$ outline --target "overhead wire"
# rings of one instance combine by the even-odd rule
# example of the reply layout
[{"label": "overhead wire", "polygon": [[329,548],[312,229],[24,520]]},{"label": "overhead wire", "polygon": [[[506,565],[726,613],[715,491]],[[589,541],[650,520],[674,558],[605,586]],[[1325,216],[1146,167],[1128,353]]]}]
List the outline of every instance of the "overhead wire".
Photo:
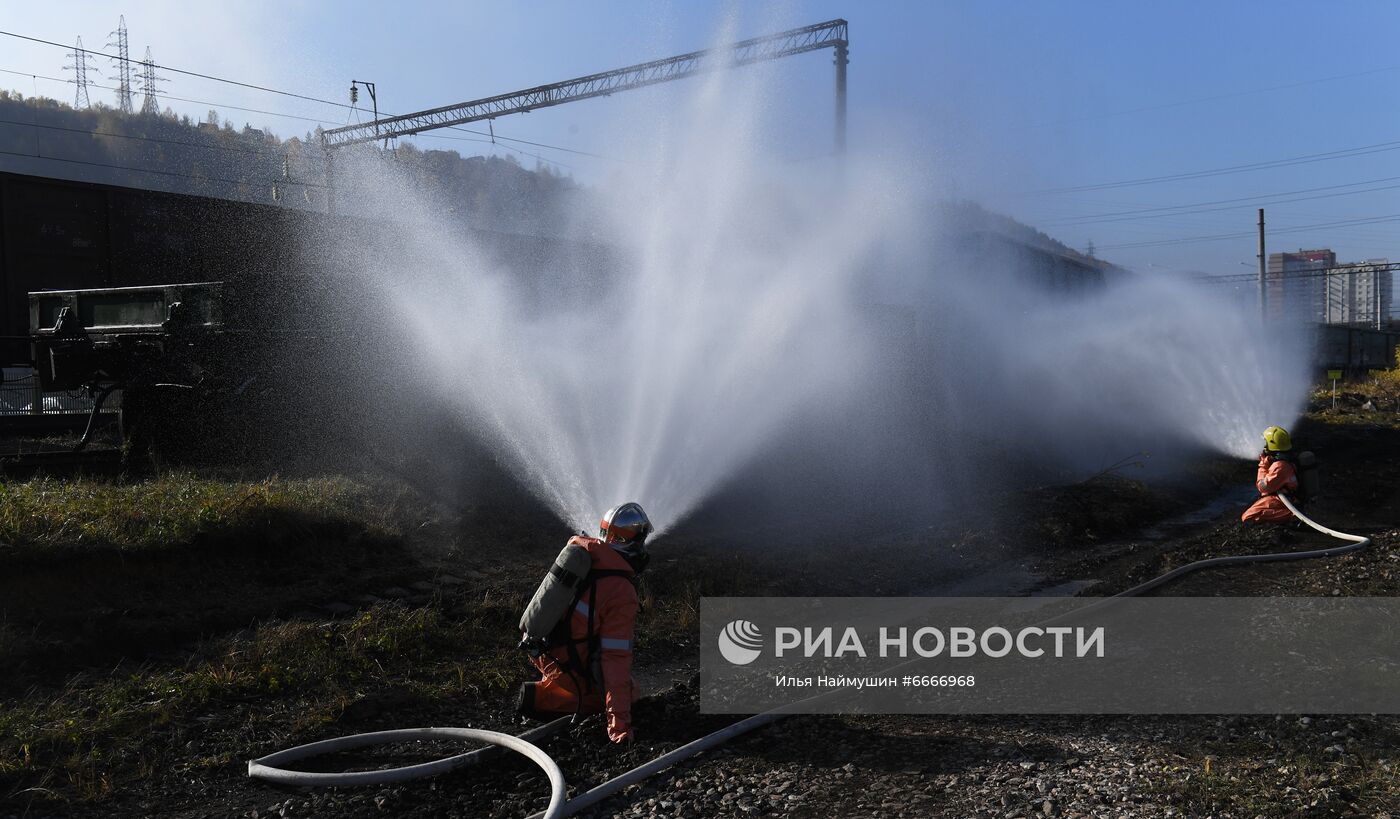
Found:
[{"label": "overhead wire", "polygon": [[1080,117],[1030,124],[1030,128],[1046,127],[1090,121],[1191,105],[1302,87],[1318,84],[1400,70],[1400,65],[1386,66],[1368,70],[1302,81],[1286,84],[1219,94],[1209,96],[1133,108]]},{"label": "overhead wire", "polygon": [[[1342,189],[1400,180],[1399,176],[1361,182],[1319,187],[1253,197],[1242,197],[1181,205],[1146,207],[1136,209],[1053,217],[1047,223],[1069,227],[1096,224],[1134,222],[1145,220],[1234,210],[1244,203],[1274,205],[1394,190],[1400,185],[1390,185],[1353,190]],[[1400,141],[1390,141],[1375,144],[1202,170],[1032,191],[1033,195],[1060,194],[1099,191],[1205,178],[1364,156],[1400,149]],[[1278,90],[1399,70],[1400,66],[1388,66],[1379,68],[1281,85],[1108,113],[1101,116],[1114,116]],[[1241,238],[1252,234],[1227,234],[1100,245],[1100,249],[1123,249]],[[1342,230],[1388,221],[1383,218],[1332,223],[1333,229]],[[1309,225],[1290,230],[1311,229]],[[1287,233],[1288,228],[1274,233]]]},{"label": "overhead wire", "polygon": [[127,171],[151,174],[155,175],[209,181],[237,185],[285,185],[326,189],[325,184],[283,178],[259,179],[231,179],[199,174],[194,174],[91,161],[49,156],[4,150],[0,150],[0,155],[10,156]]},{"label": "overhead wire", "polygon": [[[204,79],[250,89],[328,105],[357,112],[362,110],[355,105],[265,86],[159,64],[151,63],[155,69]],[[497,134],[494,139],[509,141],[541,148],[618,162],[626,161],[587,151],[505,136]],[[55,42],[7,31],[0,30],[0,34],[71,51],[77,50],[100,57],[111,58],[110,54],[89,49],[81,49]],[[484,132],[450,125],[447,129],[480,136],[490,136]],[[391,117],[399,115],[386,112],[382,116]],[[218,104],[196,101],[190,101],[199,104]],[[445,136],[425,135],[434,138],[446,138]],[[23,76],[37,77],[38,75],[24,73]],[[68,83],[68,80],[59,79],[56,81]],[[325,120],[311,120],[323,124]],[[541,161],[551,161],[538,156]],[[106,87],[90,83],[94,87]],[[311,119],[303,117],[295,117],[299,119]],[[19,74],[22,72],[6,72]]]},{"label": "overhead wire", "polygon": [[[1033,193],[1053,193],[1109,189],[1257,170],[1363,155],[1400,148],[1400,141],[1363,147],[1210,170],[1096,184],[1042,190]],[[1348,74],[1338,75],[1295,83],[1139,108],[1106,115],[1110,116],[1191,104],[1363,76],[1400,69],[1400,66],[1389,66]],[[153,63],[154,68],[170,72],[337,107],[357,112],[359,108],[355,105],[194,71]],[[448,129],[485,137],[510,141],[542,148],[613,161],[624,161],[596,153],[517,138],[507,137],[449,125]],[[59,48],[75,50],[101,57],[111,57],[104,52],[80,48],[0,29],[2,35]],[[442,135],[424,135],[442,139],[452,139]],[[202,105],[211,103],[192,101]]]},{"label": "overhead wire", "polygon": [[57,125],[0,118],[0,125],[11,125],[66,132],[91,136],[151,142],[238,153],[245,153],[260,156],[274,156],[283,155],[283,150],[247,148],[231,145],[221,145],[169,138],[117,133],[107,131],[83,129]]},{"label": "overhead wire", "polygon": [[[159,64],[150,63],[155,69],[233,85],[249,89],[345,108],[352,108],[349,104],[328,100],[307,95],[273,88]],[[4,30],[0,30],[1,35],[60,48],[74,52],[81,52],[110,60],[113,56],[105,52],[81,48]]]},{"label": "overhead wire", "polygon": [[[1130,222],[1167,217],[1233,210],[1240,206],[1228,203],[1251,201],[1273,205],[1398,189],[1400,185],[1382,186],[1353,191],[1338,191],[1334,189],[1394,180],[1400,177],[1386,177],[1362,182],[1300,190],[1293,193],[1334,190],[1330,193],[1281,199],[1275,198],[1291,194],[1275,194],[1270,197],[1246,197],[1196,205],[1223,205],[1219,207],[1196,207],[1192,205],[1168,206],[1140,209],[1140,213],[1104,214],[1100,218],[1082,217],[1062,217],[1054,223],[1066,226]],[[1142,178],[1117,182],[1047,190],[1043,193],[1089,191],[1206,177],[1283,167],[1367,155],[1400,149],[1400,140],[1357,147],[1201,171]],[[1252,231],[1098,245],[1100,250],[1157,247],[1244,238],[1255,235]],[[1272,230],[1272,234],[1283,234],[1319,228],[1344,229],[1394,221],[1395,217],[1368,217],[1309,225],[1294,226]]]},{"label": "overhead wire", "polygon": [[1324,161],[1362,156],[1389,151],[1400,150],[1400,140],[1368,145],[1247,164],[1228,166],[1205,170],[1092,184],[1044,189],[1028,192],[1035,195],[1104,190],[1202,178],[1305,164]]},{"label": "overhead wire", "polygon": [[[582,150],[563,147],[495,134],[494,140],[504,140],[579,155],[621,163],[627,163],[627,160],[617,158]],[[446,129],[486,137],[491,136],[486,132],[482,132],[457,126],[451,126]],[[461,140],[464,138],[437,134],[422,133],[415,136],[452,140]],[[466,140],[469,141],[492,141],[488,140]]]},{"label": "overhead wire", "polygon": [[[1339,189],[1399,180],[1400,177],[1381,177],[1373,180],[1312,188],[1254,197],[1242,197],[1180,205],[1148,207],[1131,210],[1095,214],[1055,217],[1048,223],[1069,227],[1111,223],[1119,224],[1172,217],[1234,210],[1247,201],[1263,205],[1275,205],[1394,190],[1400,185],[1388,185],[1355,190]],[[1095,191],[1271,169],[1331,160],[1364,156],[1400,149],[1400,140],[1233,166],[1105,183],[1042,190],[1037,193],[1062,193]],[[1240,232],[1097,245],[1101,250],[1155,247],[1244,238],[1255,234]],[[1388,222],[1392,219],[1382,217],[1339,221],[1316,225],[1296,226],[1273,230],[1274,234],[1294,232],[1323,226],[1340,230]],[[1293,194],[1315,194],[1306,196],[1293,196]]]},{"label": "overhead wire", "polygon": [[[1400,262],[1391,262],[1372,264],[1363,262],[1277,274],[1270,274],[1265,277],[1268,281],[1308,279],[1325,277],[1331,275],[1371,275],[1377,273],[1391,273],[1400,271]],[[1257,273],[1228,273],[1196,277],[1192,280],[1210,283],[1228,283],[1257,280]]]},{"label": "overhead wire", "polygon": [[[248,108],[225,103],[181,97],[164,92],[155,92],[154,96],[171,100],[202,105],[208,105],[223,109],[239,111],[315,123],[322,126],[328,123],[327,118],[316,118],[299,115],[260,109]],[[35,77],[49,81],[67,84],[71,84],[70,80],[43,75],[39,75],[7,69],[0,69],[0,73],[6,73],[30,77]],[[89,82],[90,87],[105,90],[119,90],[115,87],[102,85],[97,83]]]},{"label": "overhead wire", "polygon": [[[1048,194],[1093,191],[1178,181],[1297,165],[1365,155],[1400,149],[1400,140],[1370,145],[1198,171],[1041,190],[1032,193]],[[170,72],[349,110],[358,113],[358,106],[267,86],[164,65],[154,64],[157,69]],[[1232,209],[1227,207],[1190,209],[1194,206],[1169,206],[1142,210],[1100,215],[1096,217],[1065,217],[1065,223],[1079,225],[1103,222],[1135,221],[1126,217],[1138,215],[1142,218],[1210,212]],[[540,148],[613,161],[623,161],[597,153],[495,134],[454,126],[445,129],[471,134],[476,137],[489,137],[492,144],[497,144],[497,140],[508,141]],[[1120,249],[1223,240],[1252,234],[1241,233],[1101,245],[1101,249]],[[1396,66],[1325,78],[1287,85],[1217,96],[1208,99],[1217,99],[1359,76],[1400,68]],[[111,57],[104,52],[82,49],[10,31],[0,30],[2,35],[59,48],[75,50],[101,57]],[[226,108],[314,122],[324,127],[324,120],[288,114],[224,105]],[[1278,201],[1274,204],[1394,189],[1400,185]],[[428,138],[461,141],[485,142],[483,139],[469,139],[441,134],[421,134]],[[1338,222],[1333,226],[1376,224],[1390,219],[1369,219]],[[198,104],[220,105],[219,103],[181,98],[168,94],[156,94],[170,99]],[[552,162],[546,158],[506,146],[502,146],[543,162]],[[163,175],[188,176],[174,172],[162,172],[133,168],[131,170]],[[37,80],[41,76],[33,73],[3,70],[8,73],[31,77]],[[1295,192],[1302,193],[1350,186],[1338,185]],[[1157,107],[1171,107],[1204,100],[1196,100],[1165,104]],[[1221,200],[1203,205],[1221,205],[1240,200]],[[44,77],[44,79],[59,82],[68,82],[60,78]],[[1310,229],[1315,226],[1302,226],[1291,230]],[[70,160],[59,160],[90,164],[102,164]],[[117,138],[128,135],[109,135]],[[1154,107],[1147,107],[1139,110],[1150,110]],[[99,89],[104,86],[91,84]]]},{"label": "overhead wire", "polygon": [[[322,127],[327,126],[327,120],[287,113],[242,107],[220,102],[186,98],[158,91],[155,96],[166,99],[202,105],[209,105],[221,109],[241,111],[314,123]],[[547,149],[581,154],[606,159],[610,157],[577,150],[498,135],[497,139],[542,147]],[[511,145],[497,145],[501,148],[552,165],[574,170],[572,165],[528,151],[522,150]],[[1,68],[0,72],[61,83],[70,82],[61,78],[34,74]],[[468,142],[487,143],[491,140],[433,134],[420,134],[414,136]],[[113,87],[90,82],[90,87],[106,90],[117,90]],[[52,127],[38,124],[9,121],[13,124],[32,125],[36,127]],[[123,138],[160,140],[150,138],[111,134]],[[454,128],[472,134],[485,132]],[[224,146],[211,146],[210,149],[229,149]]]},{"label": "overhead wire", "polygon": [[[1105,223],[1213,212],[1238,209],[1242,203],[1262,205],[1273,205],[1398,189],[1400,185],[1394,185],[1286,199],[1276,198],[1320,191],[1334,191],[1340,189],[1400,180],[1400,175],[1369,180],[1283,192],[1179,205],[1163,206],[1134,210],[1052,219],[1049,224],[1073,225]],[[1220,204],[1226,207],[1206,207]]]},{"label": "overhead wire", "polygon": [[[253,179],[239,180],[139,167],[128,165],[73,159],[37,153],[31,154],[12,151],[0,151],[0,155],[13,156],[166,176],[241,185],[248,184],[267,184],[297,186],[324,189],[326,184],[304,181],[291,177],[280,177],[273,179]],[[132,140],[184,146],[202,149],[240,153],[269,158],[285,157],[287,152],[275,149],[257,149],[148,136],[125,134],[0,118],[0,124],[53,130],[90,136]],[[544,157],[507,146],[502,147],[549,163],[569,167],[563,163],[557,163]]]},{"label": "overhead wire", "polygon": [[[1255,231],[1180,238],[1154,241],[1100,245],[1098,249],[1118,249],[1186,244],[1256,236]],[[1369,217],[1325,223],[1297,226],[1273,230],[1271,235],[1299,232],[1307,230],[1355,225],[1387,223],[1400,220],[1400,213],[1379,217]]]},{"label": "overhead wire", "polygon": [[[297,186],[305,188],[325,188],[326,185],[290,177],[280,177],[273,179],[236,179],[166,170],[45,155],[40,151],[32,154],[13,151],[0,151],[3,155],[149,174],[166,177],[191,179],[235,185],[263,184]],[[238,153],[245,153],[272,158],[286,155],[285,150],[246,148],[240,146],[220,145],[184,140],[83,129],[44,123],[4,119],[0,119],[0,124],[60,131],[100,137],[135,140]],[[38,75],[28,75],[58,82],[67,82],[63,79]],[[182,100],[201,104],[220,105],[216,103],[196,100]],[[3,73],[22,74],[18,71],[0,69]],[[92,87],[109,88],[92,82]],[[180,99],[166,94],[158,94],[158,96]],[[277,115],[275,112],[260,112]],[[222,106],[232,108],[237,106]]]}]

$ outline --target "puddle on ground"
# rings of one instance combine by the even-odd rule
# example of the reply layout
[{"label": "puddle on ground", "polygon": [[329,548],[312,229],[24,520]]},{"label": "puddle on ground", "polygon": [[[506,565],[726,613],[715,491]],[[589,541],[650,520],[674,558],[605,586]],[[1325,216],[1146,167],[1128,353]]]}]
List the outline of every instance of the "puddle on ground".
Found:
[{"label": "puddle on ground", "polygon": [[1258,496],[1257,490],[1251,485],[1232,486],[1202,507],[1172,518],[1161,521],[1142,530],[1140,538],[1152,540],[1161,540],[1171,536],[1172,530],[1208,522],[1232,510],[1236,514],[1242,513]]}]

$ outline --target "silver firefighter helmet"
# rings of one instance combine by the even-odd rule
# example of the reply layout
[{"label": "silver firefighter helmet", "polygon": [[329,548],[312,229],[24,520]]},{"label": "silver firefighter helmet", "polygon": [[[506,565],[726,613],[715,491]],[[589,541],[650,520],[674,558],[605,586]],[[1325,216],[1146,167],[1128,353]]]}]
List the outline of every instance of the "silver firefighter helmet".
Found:
[{"label": "silver firefighter helmet", "polygon": [[645,541],[655,528],[640,505],[634,502],[629,502],[614,507],[605,513],[600,523],[600,538],[629,561],[635,571],[640,573],[649,561],[649,554],[645,546]]}]

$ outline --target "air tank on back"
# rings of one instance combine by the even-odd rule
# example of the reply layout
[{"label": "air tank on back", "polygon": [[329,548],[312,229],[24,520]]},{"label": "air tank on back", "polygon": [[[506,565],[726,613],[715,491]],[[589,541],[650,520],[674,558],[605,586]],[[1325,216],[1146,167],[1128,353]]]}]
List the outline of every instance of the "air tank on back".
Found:
[{"label": "air tank on back", "polygon": [[547,649],[549,635],[565,616],[591,569],[592,559],[586,548],[571,540],[558,555],[525,609],[518,625],[524,636],[519,646],[535,655]]}]

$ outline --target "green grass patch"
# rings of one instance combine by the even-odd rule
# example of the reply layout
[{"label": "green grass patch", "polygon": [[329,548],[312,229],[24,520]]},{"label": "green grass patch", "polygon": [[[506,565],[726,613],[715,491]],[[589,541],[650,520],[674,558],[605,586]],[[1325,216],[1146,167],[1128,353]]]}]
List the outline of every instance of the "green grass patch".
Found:
[{"label": "green grass patch", "polygon": [[[452,703],[466,697],[502,701],[524,668],[511,639],[517,611],[513,601],[494,603],[488,598],[452,609],[433,607],[412,609],[385,603],[346,620],[326,623],[282,622],[265,624],[241,635],[211,643],[179,668],[149,666],[104,677],[78,675],[60,690],[0,703],[0,796],[26,788],[43,788],[71,800],[98,800],[123,784],[192,757],[212,766],[271,751],[267,737],[290,741],[338,720],[356,701],[390,689],[400,699]],[[207,754],[186,747],[208,743]]]},{"label": "green grass patch", "polygon": [[284,526],[291,521],[303,529],[347,524],[373,534],[397,534],[406,490],[387,490],[344,477],[301,479],[270,478],[259,481],[225,481],[177,473],[142,482],[125,484],[92,479],[40,479],[24,482],[0,482],[0,558],[62,556],[85,551],[151,552],[191,544],[215,536],[237,538]]}]

